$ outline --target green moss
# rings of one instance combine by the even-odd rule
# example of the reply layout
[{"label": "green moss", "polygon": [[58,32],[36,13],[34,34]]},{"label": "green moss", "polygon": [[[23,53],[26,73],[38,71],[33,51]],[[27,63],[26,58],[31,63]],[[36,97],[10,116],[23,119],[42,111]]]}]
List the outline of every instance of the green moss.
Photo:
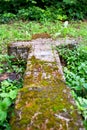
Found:
[{"label": "green moss", "polygon": [[[46,62],[35,59],[35,57],[33,57],[29,60],[31,61],[31,65],[26,67],[29,68],[31,72],[29,75],[25,75],[24,83],[24,87],[20,90],[19,95],[19,100],[15,108],[16,108],[15,117],[11,120],[12,130],[13,130],[17,129],[17,122],[18,124],[19,128],[24,130],[28,127],[32,130],[41,130],[42,126],[45,125],[46,129],[49,130],[52,128],[56,130],[60,129],[60,124],[62,125],[62,129],[66,130],[67,128],[67,126],[66,121],[61,119],[54,115],[58,115],[63,114],[63,116],[67,116],[64,118],[68,118],[72,121],[68,122],[68,127],[71,128],[74,126],[74,130],[78,130],[79,124],[79,122],[77,127],[76,123],[80,118],[79,115],[77,113],[76,108],[72,103],[71,101],[73,100],[70,94],[70,90],[69,89],[61,79],[61,75],[59,74],[58,73],[58,68],[56,67],[56,63],[53,62],[49,64]],[[55,76],[51,74],[56,72],[57,70],[57,74]],[[20,113],[20,116],[18,117],[18,113]],[[17,120],[17,117],[20,118],[21,119]],[[68,113],[67,115],[64,113]],[[57,76],[60,75],[59,77]],[[15,129],[14,128],[15,125]]]},{"label": "green moss", "polygon": [[50,34],[46,33],[40,33],[32,35],[32,39],[45,38],[51,38]]},{"label": "green moss", "polygon": [[[56,78],[54,77],[59,77],[57,78],[62,79],[62,75],[59,73],[58,72],[58,68],[56,64],[56,62],[52,62],[48,63],[50,62],[41,61],[37,59],[33,56],[30,60],[29,58],[29,60],[31,64],[27,66],[27,71],[30,71],[32,73],[30,74],[25,76],[24,80],[24,84],[28,85],[29,82],[29,85],[33,83],[37,83],[36,84],[39,82],[42,82],[42,84],[47,84],[48,80],[52,80]],[[37,75],[35,75],[36,72]]]}]

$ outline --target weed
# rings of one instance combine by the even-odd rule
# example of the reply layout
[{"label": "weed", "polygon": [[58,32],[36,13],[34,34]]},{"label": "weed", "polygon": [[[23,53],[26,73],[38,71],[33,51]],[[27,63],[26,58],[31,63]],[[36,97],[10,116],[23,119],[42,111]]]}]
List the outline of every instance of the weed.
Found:
[{"label": "weed", "polygon": [[25,63],[23,61],[21,62],[22,61],[18,62],[18,61],[13,63],[12,60],[15,57],[6,55],[0,55],[0,61],[1,61],[0,65],[1,69],[0,69],[1,71],[0,72],[3,76],[3,73],[7,74],[9,73],[13,73],[20,74],[20,75],[19,79],[17,79],[13,80],[9,79],[9,77],[5,80],[1,81],[0,86],[0,129],[2,130],[4,129],[9,130],[11,129],[9,123],[10,116],[8,115],[11,115],[14,102],[18,92],[18,89],[22,87],[23,83],[23,74],[25,66]]},{"label": "weed", "polygon": [[65,46],[65,47],[63,46],[59,48],[57,48],[59,55],[65,60],[67,64],[64,68],[64,71],[67,85],[71,88],[72,92],[72,94],[74,97],[76,101],[77,106],[81,113],[84,118],[84,122],[86,129],[87,127],[87,75],[86,77],[87,73],[87,46],[83,46],[79,45],[81,46],[77,46],[72,49],[70,49]]},{"label": "weed", "polygon": [[68,24],[67,28],[64,27],[64,23],[58,21],[52,22],[50,22],[46,20],[44,23],[44,21],[40,22],[30,21],[29,23],[28,21],[24,22],[21,21],[12,23],[13,24],[4,24],[0,25],[0,53],[6,53],[6,47],[9,42],[18,41],[22,40],[23,41],[27,40],[25,41],[31,40],[33,34],[42,33],[46,33],[50,34],[53,38],[67,37],[71,37],[75,38],[82,39],[82,44],[87,44],[87,23],[85,22],[73,22],[75,23],[71,22],[72,23],[68,22]]}]

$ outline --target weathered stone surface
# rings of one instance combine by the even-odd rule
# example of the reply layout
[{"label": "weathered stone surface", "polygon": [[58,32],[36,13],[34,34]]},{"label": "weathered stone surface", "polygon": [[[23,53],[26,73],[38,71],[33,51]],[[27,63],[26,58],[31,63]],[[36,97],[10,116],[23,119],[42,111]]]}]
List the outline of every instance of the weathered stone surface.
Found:
[{"label": "weathered stone surface", "polygon": [[[72,98],[69,93],[70,93],[70,91],[66,86],[64,83],[57,79],[53,80],[55,81],[45,81],[45,83],[40,82],[36,84],[30,84],[28,87],[28,83],[26,87],[21,89],[18,97],[18,101],[16,101],[15,112],[15,116],[11,119],[12,130],[51,130],[60,130],[58,129],[65,130],[79,130],[83,128],[81,124],[81,118],[78,114],[76,108],[73,104],[73,102]],[[68,96],[67,94],[68,92]]]},{"label": "weathered stone surface", "polygon": [[29,52],[31,48],[31,44],[30,46],[28,42],[28,44],[25,44],[22,42],[23,43],[19,42],[19,44],[14,43],[9,45],[8,46],[8,54],[11,55],[15,56],[16,58],[20,60],[20,59],[27,60]]},{"label": "weathered stone surface", "polygon": [[[26,60],[28,57],[28,52],[30,52],[32,46],[31,46],[32,44],[34,49],[34,45],[36,49],[36,53],[38,49],[38,44],[41,43],[41,46],[39,48],[40,50],[44,50],[46,48],[52,49],[47,45],[49,45],[53,47],[57,46],[61,44],[67,44],[65,45],[69,44],[73,44],[71,45],[76,44],[78,43],[78,39],[74,39],[76,40],[68,38],[66,39],[61,39],[63,40],[60,39],[54,40],[47,35],[46,34],[42,34],[40,35],[39,33],[37,37],[37,35],[34,35],[32,38],[37,40],[34,40],[26,42],[24,41],[25,42],[21,41],[23,42],[20,41],[12,43],[8,45],[8,53],[9,55],[13,55],[18,59],[22,59]],[[39,35],[40,37],[42,35],[42,38],[38,38]],[[44,47],[44,43],[46,43],[45,45]],[[48,40],[47,38],[48,36]],[[36,39],[37,38],[39,39]]]},{"label": "weathered stone surface", "polygon": [[70,89],[65,85],[64,80],[62,69],[58,55],[54,49],[54,43],[49,43],[49,39],[45,39],[41,40],[42,39],[38,39],[32,41],[26,44],[32,45],[32,47],[31,51],[28,56],[27,62],[27,66],[24,78],[24,86],[19,92],[15,105],[15,113],[10,122],[12,127],[12,130],[84,130],[81,117],[78,113],[78,111],[76,107],[73,99],[70,93]]}]

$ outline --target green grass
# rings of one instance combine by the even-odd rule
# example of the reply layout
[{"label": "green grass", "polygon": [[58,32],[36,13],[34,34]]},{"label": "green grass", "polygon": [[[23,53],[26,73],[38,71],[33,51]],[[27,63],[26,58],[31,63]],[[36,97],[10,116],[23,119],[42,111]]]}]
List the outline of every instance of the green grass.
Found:
[{"label": "green grass", "polygon": [[[41,23],[39,22],[32,21],[28,21],[24,22],[21,21],[17,22],[16,22],[8,24],[1,24],[0,27],[0,58],[1,56],[0,65],[0,73],[11,72],[17,71],[18,69],[18,74],[20,69],[17,68],[20,67],[21,69],[20,65],[17,66],[8,64],[11,63],[8,56],[6,55],[7,51],[7,45],[12,42],[17,41],[26,41],[31,40],[33,34],[40,33],[48,33],[50,34],[52,38],[56,39],[57,38],[65,38],[69,37],[74,39],[76,38],[81,40],[80,44],[83,45],[83,49],[85,45],[86,48],[87,46],[87,23],[85,22],[77,21],[79,22],[69,22],[68,26],[66,27],[64,27],[64,23],[62,22],[57,21],[54,23],[55,22],[50,22],[46,21]],[[10,127],[6,118],[7,117],[9,117],[6,115],[8,112],[9,106],[12,106],[8,104],[10,103],[8,101],[7,107],[5,112],[5,117],[4,115],[2,116],[3,118],[4,121],[3,121],[1,125],[3,130],[3,125],[7,127]],[[13,87],[15,85],[14,82],[9,83],[9,80],[8,83],[6,81],[4,85],[9,85],[7,86],[8,88],[10,83]],[[7,69],[3,69],[6,68],[3,63],[3,59],[6,58],[5,61],[8,62],[7,67]],[[86,113],[84,113],[85,112],[83,107],[79,106],[79,104],[77,105],[80,107],[81,107],[83,113],[85,114],[82,116],[86,117]],[[78,98],[79,101],[83,100],[79,98]],[[68,75],[68,79],[70,80],[69,75],[67,74]],[[1,108],[3,104],[1,102]],[[2,93],[2,88],[1,91],[0,93]],[[4,97],[2,100],[4,101]],[[1,88],[2,86],[2,85],[0,86]],[[0,119],[1,121],[2,119],[2,118]],[[1,110],[3,111],[2,108]],[[7,93],[6,91],[5,93]],[[6,98],[5,100],[7,100]],[[85,100],[84,102],[86,102]],[[75,69],[75,66],[74,67]],[[21,85],[22,87],[22,84]],[[16,87],[17,89],[17,86]]]},{"label": "green grass", "polygon": [[63,23],[58,21],[54,22],[56,23],[50,22],[41,23],[33,21],[27,22],[29,21],[25,22],[20,21],[18,22],[17,22],[9,24],[1,24],[0,27],[0,52],[4,52],[6,49],[6,45],[11,42],[19,40],[31,40],[32,35],[37,33],[41,33],[45,32],[50,34],[53,38],[66,37],[71,37],[75,38],[79,37],[77,38],[81,38],[83,39],[82,42],[85,43],[87,42],[87,23],[85,22],[75,22],[75,23],[73,22],[69,23],[68,27],[66,28],[63,27]]}]

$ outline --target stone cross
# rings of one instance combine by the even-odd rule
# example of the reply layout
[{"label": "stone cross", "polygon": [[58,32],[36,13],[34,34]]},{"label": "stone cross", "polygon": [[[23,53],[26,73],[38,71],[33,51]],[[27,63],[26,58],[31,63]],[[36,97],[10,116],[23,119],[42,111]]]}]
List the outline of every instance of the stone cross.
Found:
[{"label": "stone cross", "polygon": [[8,51],[10,55],[14,55],[18,58],[24,59],[27,60],[26,71],[25,71],[23,88],[20,89],[18,96],[15,103],[15,111],[14,116],[12,116],[10,123],[12,127],[12,130],[84,130],[81,117],[78,112],[77,108],[73,99],[70,93],[70,89],[66,86],[62,68],[58,54],[54,48],[55,46],[61,44],[58,42],[54,41],[51,39],[40,39],[42,38],[34,40],[27,42],[19,42],[10,44],[8,48]]}]

